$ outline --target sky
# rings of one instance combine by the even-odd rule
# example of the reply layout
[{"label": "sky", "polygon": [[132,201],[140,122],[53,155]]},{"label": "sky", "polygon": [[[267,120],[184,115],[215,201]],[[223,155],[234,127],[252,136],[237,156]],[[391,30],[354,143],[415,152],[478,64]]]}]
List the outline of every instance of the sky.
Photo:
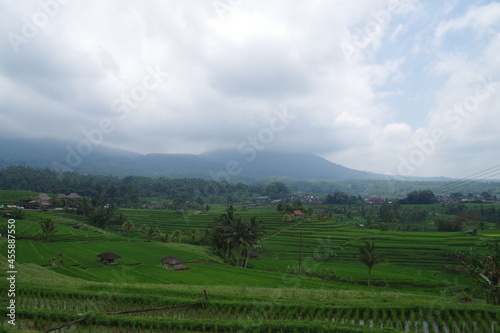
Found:
[{"label": "sky", "polygon": [[235,148],[243,155],[261,151],[311,152],[341,165],[360,170],[400,176],[439,176],[463,178],[500,164],[500,1],[446,1],[390,0],[325,1],[315,0],[192,0],[188,1],[76,0],[0,0],[0,138],[47,138],[71,140],[75,150],[85,155],[90,147],[101,145],[143,153],[201,153],[212,149]]}]

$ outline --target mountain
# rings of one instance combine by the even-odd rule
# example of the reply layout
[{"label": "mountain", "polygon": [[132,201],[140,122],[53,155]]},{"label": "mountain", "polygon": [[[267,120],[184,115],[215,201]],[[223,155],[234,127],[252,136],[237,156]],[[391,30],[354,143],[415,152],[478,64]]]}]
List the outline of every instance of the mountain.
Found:
[{"label": "mountain", "polygon": [[277,180],[329,180],[352,179],[386,179],[387,176],[350,169],[331,162],[311,153],[294,153],[259,151],[249,151],[241,153],[235,150],[216,150],[198,154],[139,154],[123,150],[74,142],[69,142],[53,140],[0,139],[0,168],[16,165],[28,166],[39,168],[50,168],[62,171],[74,171],[82,173],[124,176],[132,175],[139,176],[177,178],[199,178],[234,181]]},{"label": "mountain", "polygon": [[245,178],[264,178],[306,180],[327,180],[350,179],[383,179],[385,176],[377,174],[355,170],[336,164],[316,155],[309,153],[268,152],[264,151],[256,152],[255,155],[245,156],[234,150],[215,150],[200,155],[214,162],[223,162],[224,164],[215,174],[223,175],[232,172],[236,177]]}]

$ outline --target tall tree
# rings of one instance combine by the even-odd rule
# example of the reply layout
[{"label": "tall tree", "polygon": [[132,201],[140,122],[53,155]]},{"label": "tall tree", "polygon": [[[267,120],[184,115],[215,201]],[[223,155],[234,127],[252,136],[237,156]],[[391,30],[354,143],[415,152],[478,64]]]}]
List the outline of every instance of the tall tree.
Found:
[{"label": "tall tree", "polygon": [[53,220],[51,219],[44,219],[44,220],[40,222],[40,228],[42,233],[45,240],[47,240],[57,232],[57,226]]},{"label": "tall tree", "polygon": [[112,223],[115,225],[120,225],[120,226],[125,224],[128,220],[127,216],[124,214],[120,212],[119,214],[113,217],[113,219]]},{"label": "tall tree", "polygon": [[127,219],[126,221],[122,223],[122,229],[126,230],[128,235],[131,232],[129,231],[135,228],[135,224],[131,221]]},{"label": "tall tree", "polygon": [[257,219],[256,215],[250,219],[248,225],[250,236],[248,240],[247,244],[245,247],[246,257],[244,267],[245,268],[247,267],[250,256],[250,248],[251,248],[256,245],[265,234],[265,228],[262,222],[262,221],[257,220]]},{"label": "tall tree", "polygon": [[198,229],[194,228],[191,229],[187,231],[187,235],[190,239],[191,237],[191,241],[194,242],[195,238],[198,237],[199,233]]},{"label": "tall tree", "polygon": [[377,253],[376,250],[374,241],[368,239],[363,246],[359,248],[359,254],[355,256],[364,264],[368,267],[368,286],[371,286],[371,272],[373,267],[378,263],[383,260],[381,254]]},{"label": "tall tree", "polygon": [[182,232],[179,230],[177,229],[172,232],[172,238],[176,240],[177,242],[181,242],[180,241],[182,237]]},{"label": "tall tree", "polygon": [[92,213],[93,209],[92,203],[90,198],[88,197],[83,197],[79,199],[78,206],[78,210],[83,216],[87,217]]},{"label": "tall tree", "polygon": [[144,226],[142,227],[141,228],[141,232],[142,232],[145,239],[149,242],[155,239],[161,238],[162,234],[161,230],[157,228],[153,228],[148,226]]},{"label": "tall tree", "polygon": [[252,235],[249,229],[248,224],[244,223],[241,218],[236,218],[231,221],[225,228],[224,233],[224,238],[228,245],[228,247],[233,249],[236,256],[236,266],[240,266],[240,260],[241,254],[240,247],[247,247],[250,243],[252,239]]},{"label": "tall tree", "polygon": [[243,256],[247,253],[249,248],[254,244],[259,241],[264,234],[264,228],[260,221],[253,217],[250,222],[243,221],[242,217],[236,214],[231,207],[225,213],[215,218],[210,227],[209,231],[204,234],[205,242],[211,246],[213,252],[228,262],[234,263],[238,266],[242,266],[246,263]]}]

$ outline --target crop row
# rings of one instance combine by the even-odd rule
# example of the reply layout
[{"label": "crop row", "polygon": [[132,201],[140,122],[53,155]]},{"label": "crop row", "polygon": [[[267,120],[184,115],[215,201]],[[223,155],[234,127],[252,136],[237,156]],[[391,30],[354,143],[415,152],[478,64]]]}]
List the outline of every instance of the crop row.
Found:
[{"label": "crop row", "polygon": [[[276,319],[271,316],[242,316],[236,312],[226,318],[221,316],[209,316],[201,318],[188,313],[184,317],[176,316],[168,316],[164,313],[156,316],[108,315],[96,312],[90,312],[79,314],[73,312],[34,310],[19,310],[17,314],[20,328],[28,328],[45,329],[77,319],[84,319],[79,323],[75,324],[78,332],[85,331],[93,332],[104,331],[108,328],[115,328],[131,332],[140,332],[146,329],[151,330],[221,332],[358,332],[367,327],[372,328],[371,332],[376,332],[380,329],[392,328],[399,331],[412,332],[458,332],[463,333],[483,332],[497,332],[499,328],[497,322],[493,321],[489,313],[462,313],[450,311],[445,311],[437,316],[438,312],[411,312],[408,320],[401,317],[396,309],[378,309],[379,318],[373,319],[358,309],[344,309],[346,317],[336,318],[315,318],[303,317],[298,320]],[[72,331],[70,326],[62,331]]]},{"label": "crop row", "polygon": [[[196,306],[128,315],[129,319],[142,328],[145,323],[153,323],[155,319],[171,322],[195,321],[200,323],[214,318],[226,324],[231,321],[256,323],[279,322],[322,322],[342,324],[351,324],[378,328],[389,327],[404,331],[421,332],[433,331],[438,332],[493,332],[497,330],[500,317],[499,311],[479,311],[451,309],[395,308],[372,308],[368,307],[342,308],[331,306],[289,304],[283,305],[266,302],[212,301]],[[26,291],[19,295],[19,310],[26,313],[26,318],[32,318],[40,328],[55,320],[50,314],[64,312],[76,314],[90,312],[101,313],[192,303],[193,299],[184,298],[162,299],[158,297],[79,293],[69,293]],[[122,318],[115,323],[122,325]],[[57,321],[65,321],[60,317]]]}]

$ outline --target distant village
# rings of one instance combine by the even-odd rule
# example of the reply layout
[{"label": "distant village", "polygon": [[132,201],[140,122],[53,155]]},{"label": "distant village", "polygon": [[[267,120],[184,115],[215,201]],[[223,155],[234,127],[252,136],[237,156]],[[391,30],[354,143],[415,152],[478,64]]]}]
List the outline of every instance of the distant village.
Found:
[{"label": "distant village", "polygon": [[[6,203],[0,206],[0,210],[5,209],[22,209],[43,210],[52,209],[77,208],[78,201],[83,197],[76,193],[60,194],[55,197],[51,197],[46,193],[41,193],[32,200],[15,203]],[[303,204],[308,205],[322,205],[326,198],[313,195],[302,195],[299,193],[295,193],[283,199],[270,200],[270,196],[260,196],[256,197],[251,201],[244,202],[243,204],[250,207],[255,207],[262,206],[266,204],[276,205],[280,202],[290,202],[299,201]],[[436,196],[437,203],[444,204],[477,203],[500,203],[496,195],[469,195],[465,196]],[[401,199],[393,198],[370,197],[363,200],[365,205],[381,205],[385,203],[391,204],[399,201]],[[153,208],[148,206],[143,208]]]},{"label": "distant village", "polygon": [[76,208],[78,204],[78,200],[83,197],[75,193],[71,193],[67,195],[63,194],[59,194],[55,199],[45,193],[39,193],[33,200],[15,203],[1,205],[0,209],[4,209],[8,208],[13,209],[31,209],[35,210],[39,209],[41,210],[52,209],[58,207],[62,209],[63,207],[70,208]]}]

